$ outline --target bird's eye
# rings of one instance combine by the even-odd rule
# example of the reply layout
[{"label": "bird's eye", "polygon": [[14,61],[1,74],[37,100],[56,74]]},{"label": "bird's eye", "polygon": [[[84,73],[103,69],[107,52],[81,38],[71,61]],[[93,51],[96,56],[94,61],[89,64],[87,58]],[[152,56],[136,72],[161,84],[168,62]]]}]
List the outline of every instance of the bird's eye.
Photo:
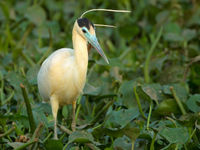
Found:
[{"label": "bird's eye", "polygon": [[81,30],[83,31],[81,32],[86,33],[86,30],[84,29]]}]

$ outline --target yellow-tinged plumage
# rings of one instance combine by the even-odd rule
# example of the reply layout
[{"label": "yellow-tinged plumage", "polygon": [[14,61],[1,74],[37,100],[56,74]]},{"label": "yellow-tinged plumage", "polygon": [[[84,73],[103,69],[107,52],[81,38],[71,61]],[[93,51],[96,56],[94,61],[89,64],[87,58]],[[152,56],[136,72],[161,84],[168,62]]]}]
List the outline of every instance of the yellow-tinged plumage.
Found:
[{"label": "yellow-tinged plumage", "polygon": [[60,49],[51,54],[43,63],[39,71],[37,81],[38,79],[38,85],[39,91],[42,97],[46,101],[50,101],[52,109],[53,116],[55,121],[54,128],[54,137],[57,138],[56,125],[57,112],[59,107],[60,106],[68,104],[73,104],[73,113],[72,130],[75,131],[75,114],[76,100],[79,95],[82,91],[85,84],[87,71],[88,61],[88,55],[87,44],[88,42],[93,45],[104,59],[108,62],[108,61],[97,41],[93,24],[86,18],[80,18],[75,22],[72,34],[72,38],[74,50],[73,49],[65,48]]}]

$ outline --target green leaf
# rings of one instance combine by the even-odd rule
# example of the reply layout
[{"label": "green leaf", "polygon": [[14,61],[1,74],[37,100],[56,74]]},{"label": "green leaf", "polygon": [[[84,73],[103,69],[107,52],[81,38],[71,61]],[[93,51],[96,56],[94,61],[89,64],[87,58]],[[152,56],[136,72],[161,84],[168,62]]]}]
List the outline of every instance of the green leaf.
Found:
[{"label": "green leaf", "polygon": [[10,16],[9,8],[10,9],[9,7],[6,3],[6,2],[1,1],[0,4],[0,9],[1,7],[0,11],[2,11],[2,13],[3,13],[5,18],[8,20],[9,20]]},{"label": "green leaf", "polygon": [[120,35],[128,40],[131,40],[129,39],[134,38],[132,37],[139,33],[140,29],[139,31],[139,27],[133,24],[128,24],[126,25],[120,26],[119,31]]},{"label": "green leaf", "polygon": [[139,137],[144,139],[151,140],[152,140],[154,136],[154,132],[151,130],[149,130],[143,129],[141,132]]},{"label": "green leaf", "polygon": [[130,124],[125,127],[121,129],[107,128],[103,127],[103,126],[99,128],[95,128],[92,133],[95,137],[96,138],[100,138],[105,135],[116,138],[121,137],[125,135],[131,139],[131,141],[135,141],[140,134],[140,129],[136,127],[132,126],[134,124]]},{"label": "green leaf", "polygon": [[120,105],[124,105],[128,108],[134,107],[137,106],[136,100],[135,102],[134,100],[135,96],[134,95],[133,88],[136,84],[136,82],[132,80],[130,81],[124,81],[121,85],[119,89],[119,94],[118,98],[119,98],[118,102],[122,104]]},{"label": "green leaf", "polygon": [[179,24],[171,22],[167,23],[164,27],[164,31],[167,33],[181,34],[181,29],[179,25]]},{"label": "green leaf", "polygon": [[62,110],[62,114],[64,118],[67,118],[68,116],[68,110],[67,106],[63,106]]},{"label": "green leaf", "polygon": [[21,91],[20,86],[20,84],[25,82],[25,79],[21,76],[15,72],[11,71],[6,75],[6,80],[8,81],[11,86],[13,86],[16,91],[15,92],[15,96],[20,99],[22,99]]},{"label": "green leaf", "polygon": [[165,41],[166,40],[172,42],[180,42],[184,41],[184,38],[180,35],[176,33],[168,33],[164,34]]},{"label": "green leaf", "polygon": [[162,88],[160,84],[145,84],[141,86],[141,88],[143,91],[147,96],[144,97],[150,97],[148,99],[154,100],[157,104],[158,102],[158,100],[162,98],[161,92],[163,92],[161,90]]},{"label": "green leaf", "polygon": [[185,29],[185,31],[184,29],[182,34],[185,40],[188,41],[193,40],[191,39],[195,38],[197,31],[193,29],[194,30],[190,29]]},{"label": "green leaf", "polygon": [[34,30],[33,29],[33,33],[37,36],[41,38],[49,38],[50,37],[49,33],[49,29],[47,25],[45,24],[43,24],[41,25]]},{"label": "green leaf", "polygon": [[[162,71],[160,75],[160,82],[163,84],[178,83],[182,82],[183,76],[185,69],[185,67],[180,65],[170,65],[170,67],[165,67]],[[177,57],[179,57],[178,55]]]},{"label": "green leaf", "polygon": [[92,95],[96,96],[99,95],[100,91],[101,91],[100,87],[95,87],[88,83],[86,83],[86,84],[83,91],[84,91],[84,94],[88,95]]},{"label": "green leaf", "polygon": [[162,66],[163,68],[164,62],[168,59],[168,55],[160,57],[157,57],[151,60],[150,66],[150,70],[155,69],[159,69],[157,70],[162,71]]},{"label": "green leaf", "polygon": [[117,66],[118,67],[122,68],[123,66],[123,64],[121,63],[119,58],[112,58],[110,59],[109,60],[109,65],[113,67]]},{"label": "green leaf", "polygon": [[34,119],[38,125],[41,121],[46,127],[52,127],[53,125],[53,119],[51,120],[50,121],[46,115],[47,114],[52,114],[51,108],[49,104],[47,103],[37,103],[39,104],[35,104],[33,108],[32,107]]},{"label": "green leaf", "polygon": [[140,129],[135,127],[126,127],[128,128],[124,128],[124,130],[123,130],[125,135],[131,139],[131,141],[136,141],[136,140],[140,134]]},{"label": "green leaf", "polygon": [[161,90],[161,86],[158,84],[145,84],[141,86],[139,86],[137,87],[137,91],[139,95],[140,98],[149,102],[151,102],[151,100],[154,100],[158,105],[158,99],[160,99],[161,93],[160,94]]},{"label": "green leaf", "polygon": [[130,150],[131,148],[131,142],[127,139],[128,138],[124,136],[124,137],[117,138],[114,142],[114,149],[119,150]]},{"label": "green leaf", "polygon": [[186,102],[187,107],[193,112],[200,112],[200,94],[196,94],[191,96],[190,97]]},{"label": "green leaf", "polygon": [[9,82],[16,90],[20,90],[20,85],[19,87],[20,83],[22,83],[24,81],[23,77],[16,73],[12,71],[8,73],[6,77],[7,81],[9,81]]},{"label": "green leaf", "polygon": [[192,127],[194,126],[194,123],[196,127],[198,121],[199,122],[200,121],[199,118],[200,120],[199,113],[199,112],[196,113],[188,113],[185,115],[183,115],[178,119],[181,123],[182,124],[185,126]]},{"label": "green leaf", "polygon": [[113,128],[123,128],[130,122],[134,119],[139,116],[139,112],[137,107],[135,108],[125,109],[121,109],[117,111],[114,111],[114,110],[109,113],[111,114],[108,114],[108,117],[105,124],[108,126],[111,124],[113,125]]},{"label": "green leaf", "polygon": [[181,34],[181,30],[180,26],[176,23],[169,23],[164,26],[164,30],[165,34],[162,35],[164,35],[164,39],[171,42],[180,42],[184,40],[184,39]]},{"label": "green leaf", "polygon": [[33,66],[35,67],[30,67],[27,72],[27,77],[26,75],[28,82],[32,85],[37,85],[37,75],[39,70],[39,66],[37,65]]},{"label": "green leaf", "polygon": [[45,145],[46,150],[62,150],[63,149],[63,145],[62,141],[58,140],[50,139],[46,141],[44,145]]},{"label": "green leaf", "polygon": [[164,85],[163,87],[163,91],[166,95],[167,94],[171,95],[172,94],[170,90],[171,85],[173,88],[174,86],[174,90],[175,90],[177,95],[180,99],[181,101],[185,102],[186,101],[188,96],[188,92],[187,85],[185,84],[171,84],[169,85]]},{"label": "green leaf", "polygon": [[176,114],[180,112],[176,102],[174,99],[165,99],[167,100],[163,100],[158,106],[154,112],[155,113],[161,115],[165,115],[163,116],[167,115],[170,115],[172,113]]},{"label": "green leaf", "polygon": [[23,145],[25,143],[19,142],[11,142],[7,143],[9,145],[13,148],[15,149]]},{"label": "green leaf", "polygon": [[188,19],[187,24],[190,26],[195,25],[199,26],[197,25],[200,25],[200,9],[198,9],[194,12],[196,13],[193,13],[189,20]]},{"label": "green leaf", "polygon": [[41,25],[45,22],[46,18],[46,16],[45,12],[43,8],[37,5],[34,5],[28,8],[26,13],[25,16],[33,23],[37,25]]},{"label": "green leaf", "polygon": [[158,100],[158,98],[155,90],[153,88],[152,89],[150,85],[145,85],[147,86],[142,86],[143,91],[152,99],[154,100]]},{"label": "green leaf", "polygon": [[69,139],[68,143],[76,142],[79,143],[87,143],[92,142],[90,143],[95,143],[94,140],[93,136],[88,132],[84,131],[76,131],[72,133],[69,137]]},{"label": "green leaf", "polygon": [[167,139],[168,142],[172,143],[176,143],[185,144],[189,138],[189,134],[187,128],[180,127],[178,128],[172,128],[166,127],[162,129],[159,133],[160,135],[166,139]]},{"label": "green leaf", "polygon": [[28,117],[26,116],[16,114],[14,115],[0,115],[0,123],[8,120],[11,120],[15,122],[19,122],[19,123],[23,124],[24,127],[27,128],[29,127]]},{"label": "green leaf", "polygon": [[157,23],[158,24],[162,23],[166,21],[168,16],[169,16],[169,11],[167,10],[165,10],[160,12],[156,15],[156,19]]},{"label": "green leaf", "polygon": [[52,35],[52,37],[55,43],[58,39],[59,40],[58,38],[57,40],[57,35],[58,35],[60,31],[60,27],[58,23],[59,22],[53,21],[44,21],[46,22],[36,28],[37,29],[33,30],[34,35],[37,36],[41,38],[46,38],[46,39],[50,38],[49,31],[49,29]]}]

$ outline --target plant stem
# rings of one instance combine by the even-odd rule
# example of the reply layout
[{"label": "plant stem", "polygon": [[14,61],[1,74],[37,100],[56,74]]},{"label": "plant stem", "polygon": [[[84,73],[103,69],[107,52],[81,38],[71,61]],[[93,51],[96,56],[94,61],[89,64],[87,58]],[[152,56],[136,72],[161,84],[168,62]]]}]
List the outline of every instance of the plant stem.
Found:
[{"label": "plant stem", "polygon": [[132,145],[131,150],[134,150],[134,141],[132,141]]},{"label": "plant stem", "polygon": [[136,86],[132,89],[134,89],[134,93],[136,98],[137,105],[138,103],[139,110],[141,114],[144,119],[147,119],[142,109],[139,97],[136,90]]},{"label": "plant stem", "polygon": [[16,127],[14,125],[13,127],[9,129],[9,130],[2,134],[0,134],[0,138],[1,138],[10,134],[14,131]]},{"label": "plant stem", "polygon": [[86,143],[85,145],[87,146],[92,150],[98,150],[98,149],[94,144],[90,143]]},{"label": "plant stem", "polygon": [[25,61],[33,67],[35,64],[30,57],[24,54],[22,50],[21,53],[21,54]]},{"label": "plant stem", "polygon": [[63,148],[63,150],[66,150],[68,145],[70,144],[67,143]]},{"label": "plant stem", "polygon": [[36,125],[33,117],[31,105],[28,98],[26,90],[23,84],[20,84],[21,89],[22,91],[23,97],[25,102],[28,115],[29,123],[31,131],[31,133],[35,133],[34,132],[36,128]]},{"label": "plant stem", "polygon": [[[42,124],[44,123],[40,123],[34,132],[33,137],[32,135],[32,140],[36,139],[37,137],[38,139],[41,133],[41,131],[44,125]],[[31,146],[31,150],[36,150],[38,145],[38,143],[36,143]]]},{"label": "plant stem", "polygon": [[176,144],[175,150],[178,150],[179,144]]},{"label": "plant stem", "polygon": [[0,72],[1,83],[0,94],[0,105],[3,105],[4,97],[5,97],[4,94],[4,78],[2,73]]},{"label": "plant stem", "polygon": [[175,128],[177,128],[177,126],[175,120],[171,119],[173,118],[167,117],[165,118],[169,120],[174,124]]},{"label": "plant stem", "polygon": [[15,149],[16,150],[22,150],[34,143],[38,141],[38,139],[34,139],[22,145]]},{"label": "plant stem", "polygon": [[7,104],[12,98],[13,97],[15,92],[14,93],[14,89],[9,96],[2,104],[3,105]]},{"label": "plant stem", "polygon": [[25,42],[27,38],[31,32],[33,30],[34,26],[33,24],[30,24],[27,28],[25,32],[22,37],[22,38],[18,43],[17,48],[21,47]]},{"label": "plant stem", "polygon": [[50,132],[47,136],[43,141],[42,143],[45,143],[53,133],[54,132]]},{"label": "plant stem", "polygon": [[184,149],[187,150],[188,150],[186,144],[184,144]]},{"label": "plant stem", "polygon": [[40,123],[36,129],[32,137],[32,139],[38,138],[39,137],[41,133],[41,129],[43,128],[44,124],[42,123]]},{"label": "plant stem", "polygon": [[75,117],[75,120],[77,120],[80,110],[81,106],[81,104],[79,102],[78,106]]},{"label": "plant stem", "polygon": [[95,117],[91,122],[91,125],[96,123],[97,121],[104,112],[106,112],[106,110],[114,103],[113,99],[112,101],[108,102],[98,113]]},{"label": "plant stem", "polygon": [[68,129],[61,125],[58,125],[59,128],[64,132],[70,135],[71,133],[72,135],[72,131]]},{"label": "plant stem", "polygon": [[100,124],[96,126],[97,127],[91,128],[94,130],[102,126],[104,124]]},{"label": "plant stem", "polygon": [[157,133],[154,132],[154,136],[151,142],[150,149],[150,150],[154,150],[154,144],[156,139]]},{"label": "plant stem", "polygon": [[127,48],[119,57],[120,60],[122,61],[127,55],[128,54],[129,54],[132,49],[133,51],[133,48]]},{"label": "plant stem", "polygon": [[183,115],[187,114],[186,113],[185,109],[184,108],[182,103],[178,97],[173,87],[170,87],[170,91],[171,91],[173,96],[177,103]]},{"label": "plant stem", "polygon": [[151,101],[149,108],[150,107],[148,116],[147,121],[147,130],[149,130],[150,116],[151,118],[152,109],[152,105],[153,105]]},{"label": "plant stem", "polygon": [[162,34],[163,28],[162,26],[157,36],[150,49],[148,52],[145,62],[144,69],[144,74],[145,82],[148,83],[150,82],[149,69],[149,65],[151,57],[155,48],[156,47],[161,36]]},{"label": "plant stem", "polygon": [[78,107],[76,111],[75,120],[77,120],[80,110],[81,106],[81,103],[80,103],[82,96],[79,96],[77,102]]},{"label": "plant stem", "polygon": [[196,131],[196,129],[195,127],[191,134],[189,138],[188,142],[190,142],[192,138]]}]

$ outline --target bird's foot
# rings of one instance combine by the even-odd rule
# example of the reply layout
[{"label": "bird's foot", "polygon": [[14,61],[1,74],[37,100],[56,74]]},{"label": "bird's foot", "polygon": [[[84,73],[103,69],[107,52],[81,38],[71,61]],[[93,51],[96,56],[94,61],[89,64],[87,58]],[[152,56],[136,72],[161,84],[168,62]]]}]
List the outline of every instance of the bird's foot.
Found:
[{"label": "bird's foot", "polygon": [[57,133],[57,125],[55,120],[54,129],[54,139],[57,140],[58,140]]},{"label": "bird's foot", "polygon": [[58,140],[57,134],[54,134],[54,140]]}]

